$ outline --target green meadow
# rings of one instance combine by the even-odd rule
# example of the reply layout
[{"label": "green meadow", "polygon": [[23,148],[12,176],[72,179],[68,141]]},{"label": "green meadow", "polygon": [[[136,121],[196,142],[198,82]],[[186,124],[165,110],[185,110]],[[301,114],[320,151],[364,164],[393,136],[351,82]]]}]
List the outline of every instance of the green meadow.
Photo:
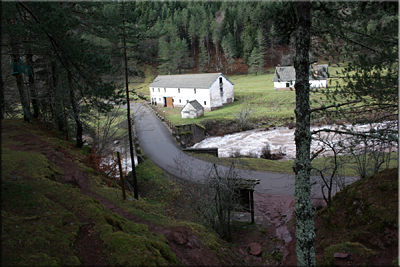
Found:
[{"label": "green meadow", "polygon": [[[277,126],[282,126],[287,122],[296,120],[294,111],[296,102],[295,91],[274,91],[273,79],[275,68],[266,69],[265,73],[256,75],[252,74],[242,75],[226,75],[229,80],[234,84],[234,94],[235,100],[234,102],[214,111],[205,111],[204,116],[196,119],[181,119],[180,108],[170,108],[158,106],[157,108],[160,114],[164,114],[170,121],[176,125],[195,123],[200,123],[205,120],[226,120],[235,119],[242,109],[251,109],[250,118],[255,122],[260,122],[264,124],[273,124]],[[157,71],[154,67],[148,66],[145,69],[146,78],[141,78],[136,82],[130,85],[137,93],[148,97],[149,93],[148,86],[157,75]],[[326,98],[320,94],[311,94],[310,99],[312,107],[318,107],[326,102]],[[343,69],[343,66],[339,67],[330,66],[328,71],[335,75]],[[336,81],[332,81],[333,86]]]}]

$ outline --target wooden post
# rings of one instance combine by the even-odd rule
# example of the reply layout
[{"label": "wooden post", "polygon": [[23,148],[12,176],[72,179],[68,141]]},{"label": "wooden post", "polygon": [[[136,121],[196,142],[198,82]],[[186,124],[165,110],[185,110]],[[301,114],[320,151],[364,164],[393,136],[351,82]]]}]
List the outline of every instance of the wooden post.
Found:
[{"label": "wooden post", "polygon": [[120,156],[120,152],[117,152],[118,163],[119,167],[120,175],[121,186],[122,186],[123,199],[126,200],[126,197],[124,185],[124,180],[123,176],[121,163]]},{"label": "wooden post", "polygon": [[255,223],[254,214],[254,204],[253,191],[255,190],[249,190],[250,194],[250,198],[251,212],[251,219],[253,225]]}]

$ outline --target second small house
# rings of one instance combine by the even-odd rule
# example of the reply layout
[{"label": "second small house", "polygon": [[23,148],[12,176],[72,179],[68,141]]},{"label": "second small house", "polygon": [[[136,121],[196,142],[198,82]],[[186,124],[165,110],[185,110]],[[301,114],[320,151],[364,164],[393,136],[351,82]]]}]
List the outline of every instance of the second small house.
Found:
[{"label": "second small house", "polygon": [[211,111],[217,108],[233,102],[234,100],[234,84],[221,73],[211,73],[209,74],[196,74],[174,75],[158,75],[155,79],[149,86],[150,92],[151,103],[157,105],[161,105],[165,107],[183,108],[188,103],[193,100],[196,100],[205,109],[203,110]]},{"label": "second small house", "polygon": [[199,117],[204,116],[204,107],[196,100],[191,100],[193,101],[189,101],[183,108],[181,112],[181,115],[183,119],[190,118],[194,119]]},{"label": "second small house", "polygon": [[[295,86],[296,74],[294,66],[282,66],[282,68],[279,64],[276,68],[273,80],[274,84],[274,91],[289,90],[294,90]],[[321,65],[317,65],[315,62],[310,68],[309,83],[310,81],[310,89],[317,88],[326,88],[328,84],[328,64]]]}]

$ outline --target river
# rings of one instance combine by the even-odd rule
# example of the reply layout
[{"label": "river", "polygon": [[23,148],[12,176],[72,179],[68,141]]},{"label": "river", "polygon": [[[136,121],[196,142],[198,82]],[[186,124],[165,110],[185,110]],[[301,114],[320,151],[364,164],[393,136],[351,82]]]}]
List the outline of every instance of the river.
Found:
[{"label": "river", "polygon": [[[218,157],[231,157],[232,153],[238,153],[241,155],[256,155],[260,157],[262,149],[266,144],[270,146],[271,153],[279,153],[281,150],[285,155],[281,160],[290,160],[295,158],[296,152],[295,140],[294,139],[295,128],[289,129],[286,127],[278,127],[269,130],[261,129],[250,130],[232,134],[225,135],[220,137],[208,137],[204,140],[196,144],[191,148],[205,148],[218,147]],[[368,131],[372,128],[380,128],[385,127],[387,123],[377,123],[372,125],[355,125],[352,130],[361,131]],[[339,127],[342,129],[345,127],[353,127],[350,125],[339,126],[337,125],[325,125],[317,127],[311,127],[311,131],[327,128],[332,129]],[[321,148],[321,144],[319,141],[313,140],[311,146],[311,152],[318,152]],[[339,136],[330,134],[330,139],[334,142],[339,140]],[[329,135],[326,133],[321,133],[326,137]],[[326,150],[325,154],[329,154],[330,152]]]}]

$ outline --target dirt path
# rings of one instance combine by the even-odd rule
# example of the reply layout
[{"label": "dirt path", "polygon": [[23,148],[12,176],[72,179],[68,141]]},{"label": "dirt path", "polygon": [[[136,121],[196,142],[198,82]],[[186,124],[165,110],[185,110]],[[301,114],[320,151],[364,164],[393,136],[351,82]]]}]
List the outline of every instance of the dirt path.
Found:
[{"label": "dirt path", "polygon": [[[13,141],[18,141],[9,147],[14,150],[23,151],[36,152],[42,154],[53,163],[62,169],[64,173],[60,178],[61,183],[69,183],[77,186],[84,195],[95,198],[109,210],[117,213],[131,221],[147,225],[151,231],[163,234],[167,239],[172,250],[185,265],[213,265],[214,262],[219,262],[215,255],[202,255],[208,252],[201,246],[199,241],[194,237],[188,229],[179,228],[169,229],[154,225],[132,214],[121,209],[103,197],[95,193],[90,190],[90,179],[81,171],[80,171],[73,155],[61,147],[52,145],[31,134],[20,127],[7,125],[7,130],[19,133],[12,136]],[[103,254],[104,247],[101,240],[94,235],[90,235],[96,222],[88,221],[84,214],[75,214],[80,221],[82,225],[76,241],[76,252],[83,265],[87,265],[98,266],[107,265],[107,255]]]},{"label": "dirt path", "polygon": [[[79,168],[73,155],[60,146],[56,146],[44,141],[21,128],[14,126],[7,125],[7,130],[19,133],[12,136],[12,140],[20,142],[10,148],[14,150],[35,152],[40,153],[47,157],[50,161],[65,171],[60,180],[61,183],[68,183],[76,185],[84,195],[95,198],[108,209],[121,215],[127,219],[134,222],[148,225],[149,230],[163,234],[167,239],[172,250],[182,262],[185,265],[214,265],[219,261],[214,255],[207,255],[207,251],[199,245],[199,242],[193,234],[187,229],[182,228],[168,229],[155,225],[143,220],[132,214],[121,209],[103,197],[98,195],[90,190],[90,180]],[[266,231],[269,237],[273,236],[285,240],[286,243],[276,248],[283,252],[283,262],[292,262],[294,253],[293,238],[293,229],[286,225],[291,218],[293,210],[294,199],[290,196],[273,196],[262,194],[255,194],[255,202],[256,216],[259,222]],[[101,240],[92,233],[95,222],[88,221],[84,214],[74,214],[80,219],[82,226],[78,235],[76,243],[76,252],[83,265],[87,265],[100,266],[107,265],[107,255],[103,254],[104,247]],[[251,257],[247,252],[247,247],[250,242],[265,242],[262,240],[268,238],[261,236],[250,236],[246,235],[239,237],[241,246],[238,246],[236,250],[241,257],[250,263],[255,263],[262,265],[260,257]]]}]

